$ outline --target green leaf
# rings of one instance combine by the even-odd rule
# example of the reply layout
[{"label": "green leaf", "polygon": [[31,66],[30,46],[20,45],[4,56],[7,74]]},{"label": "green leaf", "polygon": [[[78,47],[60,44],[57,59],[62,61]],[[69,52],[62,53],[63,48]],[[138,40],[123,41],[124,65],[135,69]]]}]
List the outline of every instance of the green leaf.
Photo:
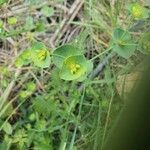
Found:
[{"label": "green leaf", "polygon": [[93,69],[93,65],[92,61],[88,60],[87,63],[87,74],[91,73],[91,72]]},{"label": "green leaf", "polygon": [[22,56],[20,56],[22,60],[23,58],[24,64],[25,65],[29,65],[27,64],[31,63],[32,60],[31,55],[31,50],[29,49],[25,50],[24,50],[21,55]]},{"label": "green leaf", "polygon": [[32,60],[35,66],[42,68],[46,68],[49,67],[51,62],[50,53],[47,48],[44,44],[40,42],[35,42],[37,43],[34,43],[31,49]]},{"label": "green leaf", "polygon": [[7,0],[0,0],[0,6],[9,1]]},{"label": "green leaf", "polygon": [[116,28],[114,31],[113,36],[111,42],[111,44],[113,48],[112,47],[113,51],[114,51],[120,56],[127,59],[128,58],[133,55],[135,50],[136,46],[132,40],[131,36],[129,32],[124,30],[120,28]]},{"label": "green leaf", "polygon": [[28,50],[24,50],[18,57],[15,62],[15,66],[18,67],[22,67],[24,65],[29,65],[27,64],[31,63],[32,59],[31,58],[31,53],[30,49],[26,49]]},{"label": "green leaf", "polygon": [[[9,106],[7,101],[6,103],[5,101],[4,107],[3,105],[4,110],[6,108],[6,109],[3,114],[0,116],[1,118],[5,118],[12,114],[13,110],[14,110],[13,107],[12,103],[9,103]],[[6,107],[8,105],[7,109]]]},{"label": "green leaf", "polygon": [[36,89],[36,84],[32,81],[28,82],[25,86],[26,86],[26,90],[32,92]]},{"label": "green leaf", "polygon": [[36,98],[33,102],[33,106],[34,110],[38,112],[40,114],[44,115],[45,116],[49,116],[52,112],[57,111],[58,111],[58,107],[56,101],[50,100],[52,99],[47,99],[43,96],[40,96],[36,97]]},{"label": "green leaf", "polygon": [[87,72],[79,78],[78,77],[77,81],[81,82],[86,79],[89,74],[90,74],[93,69],[93,65],[92,61],[88,60],[87,63]]},{"label": "green leaf", "polygon": [[6,122],[3,127],[3,129],[7,134],[11,135],[12,133],[12,127],[10,123],[8,122]]},{"label": "green leaf", "polygon": [[31,94],[35,91],[36,87],[36,84],[32,81],[29,82],[24,85],[23,91],[22,89],[19,93],[20,98],[23,99],[27,98],[31,95],[33,95]]},{"label": "green leaf", "polygon": [[45,26],[44,22],[40,21],[36,23],[36,27],[35,30],[40,32],[45,31]]},{"label": "green leaf", "polygon": [[29,97],[32,93],[26,90],[23,90],[19,92],[19,94],[20,98],[24,100],[25,99]]},{"label": "green leaf", "polygon": [[82,55],[82,51],[74,46],[72,45],[67,44],[69,45],[64,45],[59,47],[54,51],[53,56],[53,61],[56,66],[61,69],[63,65],[64,60],[71,56],[80,55]]},{"label": "green leaf", "polygon": [[19,68],[23,66],[24,65],[24,61],[19,57],[18,57],[15,62],[15,66]]},{"label": "green leaf", "polygon": [[82,77],[86,75],[88,71],[88,67],[89,63],[83,55],[78,55],[76,56],[72,56],[68,58],[64,61],[62,69],[60,71],[60,78],[66,80],[77,80]]},{"label": "green leaf", "polygon": [[13,141],[11,141],[15,144],[17,144],[18,148],[18,149],[23,150],[25,149],[25,145],[27,144],[28,140],[28,135],[25,129],[23,128],[18,130],[17,130],[15,134],[13,136]]},{"label": "green leaf", "polygon": [[41,12],[44,16],[49,17],[53,15],[54,13],[54,9],[52,7],[44,6],[41,10]]},{"label": "green leaf", "polygon": [[26,19],[24,27],[26,30],[31,30],[35,27],[34,23],[33,18],[32,16],[28,16]]},{"label": "green leaf", "polygon": [[32,49],[31,47],[32,51],[36,51],[38,49],[46,48],[44,44],[45,43],[39,42],[34,42],[32,45]]}]

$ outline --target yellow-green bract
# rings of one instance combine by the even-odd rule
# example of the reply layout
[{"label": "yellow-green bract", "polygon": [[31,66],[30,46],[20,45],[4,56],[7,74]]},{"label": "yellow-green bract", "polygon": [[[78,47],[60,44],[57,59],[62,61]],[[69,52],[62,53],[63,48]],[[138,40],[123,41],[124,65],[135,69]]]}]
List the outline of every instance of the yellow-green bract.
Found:
[{"label": "yellow-green bract", "polygon": [[60,47],[55,50],[53,54],[53,60],[54,64],[58,67],[60,71],[59,74],[60,78],[66,80],[74,80],[81,81],[85,79],[90,71],[91,71],[93,66],[91,61],[87,60],[84,55],[83,55],[81,50],[74,46],[69,44]]},{"label": "yellow-green bract", "polygon": [[40,42],[38,42],[34,43],[31,47],[31,48],[28,49],[23,51],[18,57],[16,60],[15,65],[18,67],[22,67],[23,65],[27,65],[31,63],[33,63],[34,66],[42,68],[46,68],[49,67],[51,62],[50,53],[47,48],[44,44]]},{"label": "yellow-green bract", "polygon": [[35,66],[42,68],[46,68],[49,67],[51,62],[50,53],[47,48],[44,44],[40,42],[36,42],[36,44],[35,42],[31,48],[31,54],[32,60]]},{"label": "yellow-green bract", "polygon": [[130,33],[129,32],[124,30],[120,28],[116,28],[113,33],[113,34],[111,42],[111,46],[113,50],[114,51],[120,56],[127,59],[128,58],[132,56],[133,55],[136,48],[136,44],[133,41]]}]

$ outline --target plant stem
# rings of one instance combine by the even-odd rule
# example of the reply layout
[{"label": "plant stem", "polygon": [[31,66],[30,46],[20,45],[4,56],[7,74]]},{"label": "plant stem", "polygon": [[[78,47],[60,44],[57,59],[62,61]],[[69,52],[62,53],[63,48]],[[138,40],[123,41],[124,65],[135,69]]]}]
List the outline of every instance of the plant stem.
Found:
[{"label": "plant stem", "polygon": [[106,121],[103,134],[102,141],[101,150],[103,149],[105,139],[108,126],[110,114],[113,100],[113,97],[114,95],[112,91],[112,95],[110,100],[107,114]]},{"label": "plant stem", "polygon": [[103,52],[90,59],[92,61],[95,59],[108,52],[112,49],[112,46],[108,48]]}]

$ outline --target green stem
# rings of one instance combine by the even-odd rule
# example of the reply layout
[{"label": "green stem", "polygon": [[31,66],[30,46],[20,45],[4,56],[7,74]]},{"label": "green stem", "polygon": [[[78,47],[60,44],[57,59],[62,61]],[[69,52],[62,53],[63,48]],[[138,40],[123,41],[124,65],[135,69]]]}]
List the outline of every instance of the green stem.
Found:
[{"label": "green stem", "polygon": [[50,54],[53,56],[62,57],[60,58],[65,58],[65,57],[60,55],[54,54]]},{"label": "green stem", "polygon": [[103,52],[90,59],[92,61],[95,59],[108,52],[112,49],[112,46],[108,48]]},{"label": "green stem", "polygon": [[79,117],[80,117],[83,104],[83,102],[85,94],[85,87],[84,87],[82,96],[81,97],[81,101],[80,102],[78,114],[77,119],[77,121],[73,134],[70,145],[68,150],[72,150],[74,145],[76,135],[77,129],[79,122]]}]

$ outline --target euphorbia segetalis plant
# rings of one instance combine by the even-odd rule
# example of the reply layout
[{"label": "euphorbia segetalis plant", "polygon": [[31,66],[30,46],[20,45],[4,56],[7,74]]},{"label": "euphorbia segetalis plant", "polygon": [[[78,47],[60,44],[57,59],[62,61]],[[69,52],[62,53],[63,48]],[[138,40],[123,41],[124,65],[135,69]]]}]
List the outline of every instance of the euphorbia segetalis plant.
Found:
[{"label": "euphorbia segetalis plant", "polygon": [[51,62],[50,53],[48,49],[43,43],[39,42],[35,42],[31,47],[31,48],[28,49],[23,51],[16,60],[16,63],[15,63],[17,67],[20,67],[24,65],[30,65],[28,64],[33,63],[34,66],[42,68],[46,68],[49,67]]},{"label": "euphorbia segetalis plant", "polygon": [[[53,62],[59,70],[59,75],[61,79],[68,80],[75,80],[80,81],[84,80],[92,69],[93,66],[91,61],[86,59],[82,51],[76,47],[72,45],[66,45],[58,47],[51,55],[53,56]],[[32,64],[37,67],[42,68],[46,68],[50,66],[51,60],[50,53],[48,49],[44,44],[40,42],[35,42],[31,47],[31,48],[24,51],[21,54],[17,59],[16,62],[16,66],[19,67],[26,65]]]},{"label": "euphorbia segetalis plant", "polygon": [[59,68],[59,75],[61,79],[68,80],[74,80],[81,81],[85,79],[90,71],[91,71],[93,66],[91,61],[86,59],[82,51],[78,48],[72,45],[65,45],[58,48],[54,51],[53,57],[53,61],[55,65]]}]

